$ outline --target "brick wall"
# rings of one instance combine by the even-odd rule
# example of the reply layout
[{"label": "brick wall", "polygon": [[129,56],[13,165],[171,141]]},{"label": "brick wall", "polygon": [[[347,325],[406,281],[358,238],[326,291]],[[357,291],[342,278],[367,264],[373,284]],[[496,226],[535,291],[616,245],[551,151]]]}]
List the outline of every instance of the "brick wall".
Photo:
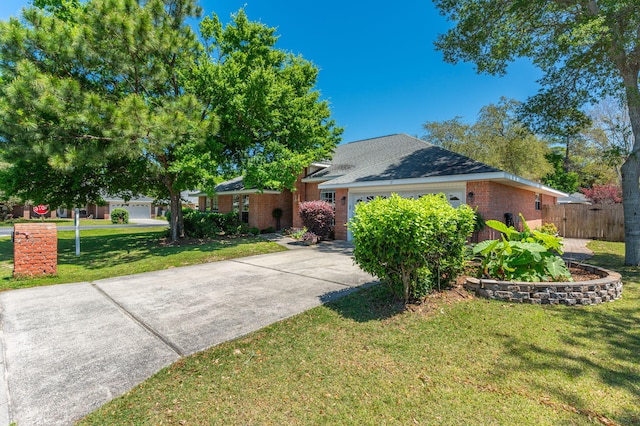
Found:
[{"label": "brick wall", "polygon": [[[248,225],[262,230],[271,227],[276,228],[277,223],[272,213],[275,208],[279,208],[283,210],[283,215],[280,221],[280,228],[292,227],[292,212],[293,208],[291,191],[287,190],[283,190],[281,194],[249,194],[249,221]],[[232,212],[233,206],[233,195],[218,195],[218,209],[219,213],[227,213]],[[206,207],[206,197],[199,197],[198,207],[200,211],[205,211]]]},{"label": "brick wall", "polygon": [[[348,189],[336,189],[335,198],[336,202],[335,209],[335,240],[347,240],[347,232],[348,210]],[[344,199],[344,205],[343,202],[343,197]]]},{"label": "brick wall", "polygon": [[14,277],[27,276],[52,275],[57,273],[57,230],[55,224],[47,223],[25,223],[14,225]]},{"label": "brick wall", "polygon": [[[519,214],[522,213],[528,224],[532,229],[542,225],[542,209],[536,210],[536,197],[534,192],[527,190],[494,182],[487,181],[467,182],[467,193],[473,192],[473,198],[467,198],[468,204],[473,208],[477,207],[479,212],[485,220],[493,219],[504,223],[505,219],[505,213],[512,213],[515,224],[517,229],[521,229]],[[497,232],[490,228],[486,228],[480,233],[479,240],[488,239],[493,239],[498,237]],[[556,198],[551,196],[541,195],[541,204],[556,204]]]},{"label": "brick wall", "polygon": [[306,175],[306,169],[303,175],[299,175],[295,185],[296,190],[293,194],[292,201],[292,226],[295,228],[302,228],[303,226],[302,221],[298,213],[299,210],[298,205],[301,202],[306,201],[306,195],[307,183],[303,183],[301,180],[303,176]]},{"label": "brick wall", "polygon": [[257,228],[261,230],[271,227],[276,228],[277,223],[272,213],[275,208],[279,208],[283,210],[283,215],[280,221],[280,228],[287,228],[292,226],[292,213],[293,209],[292,200],[292,192],[288,190],[284,190],[279,194],[251,194],[249,197],[249,225]]},{"label": "brick wall", "polygon": [[[319,188],[320,182],[311,182],[305,183],[301,182],[302,174],[296,182],[296,190],[292,196],[292,226],[295,228],[302,228],[303,224],[298,212],[298,206],[300,202],[309,201],[320,200],[320,195],[321,191]],[[347,235],[348,205],[348,189],[337,189],[335,192],[335,239],[340,240],[347,240]],[[344,204],[341,203],[344,196]]]},{"label": "brick wall", "polygon": [[233,196],[231,195],[219,195],[218,198],[218,209],[219,213],[228,213],[233,211]]}]

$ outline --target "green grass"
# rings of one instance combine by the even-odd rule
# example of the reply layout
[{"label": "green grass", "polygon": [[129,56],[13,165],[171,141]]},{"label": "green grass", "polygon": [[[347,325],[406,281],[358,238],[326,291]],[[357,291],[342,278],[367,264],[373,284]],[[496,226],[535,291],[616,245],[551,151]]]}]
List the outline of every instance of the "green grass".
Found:
[{"label": "green grass", "polygon": [[[80,219],[80,226],[105,225],[112,225],[115,227],[116,225],[109,220],[99,219]],[[16,219],[3,222],[0,222],[0,227],[12,227],[16,223],[36,223],[43,222],[39,219]],[[58,218],[56,219],[45,219],[44,222],[49,223],[54,223],[58,226],[75,226],[74,219],[66,219]]]},{"label": "green grass", "polygon": [[183,359],[88,416],[81,424],[262,424],[337,424],[368,425],[389,424],[578,425],[610,420],[622,424],[640,424],[640,268],[622,267],[622,244],[594,243],[594,262],[623,273],[625,286],[622,300],[596,306],[582,307],[518,305],[472,298],[455,301],[440,299],[428,309],[402,310],[400,306],[390,302],[384,286],[367,289],[263,329],[248,336]]},{"label": "green grass", "polygon": [[284,250],[281,246],[256,237],[244,238],[229,238],[198,244],[175,246],[159,244],[166,233],[166,227],[154,227],[150,228],[113,228],[82,230],[80,243],[81,253],[79,257],[75,255],[75,231],[58,231],[58,276],[32,279],[13,279],[13,244],[9,238],[0,238],[0,290],[12,289],[54,284],[86,281],[164,269],[171,267],[202,263]]}]

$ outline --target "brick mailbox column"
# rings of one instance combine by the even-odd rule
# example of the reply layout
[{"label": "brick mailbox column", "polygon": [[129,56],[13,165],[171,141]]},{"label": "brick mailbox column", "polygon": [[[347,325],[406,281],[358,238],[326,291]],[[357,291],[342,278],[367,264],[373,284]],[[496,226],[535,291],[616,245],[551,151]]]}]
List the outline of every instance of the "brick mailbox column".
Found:
[{"label": "brick mailbox column", "polygon": [[53,275],[57,273],[57,229],[55,224],[51,223],[23,223],[14,225],[14,277],[27,276]]}]

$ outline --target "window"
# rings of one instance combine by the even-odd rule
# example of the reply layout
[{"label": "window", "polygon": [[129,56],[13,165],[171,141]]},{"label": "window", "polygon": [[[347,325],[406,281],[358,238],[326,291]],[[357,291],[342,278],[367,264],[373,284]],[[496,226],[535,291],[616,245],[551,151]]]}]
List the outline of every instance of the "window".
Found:
[{"label": "window", "polygon": [[320,195],[320,199],[329,203],[333,206],[335,207],[335,191],[321,191]]},{"label": "window", "polygon": [[249,223],[249,195],[243,195],[243,200],[241,216],[241,221],[244,223]]},{"label": "window", "polygon": [[232,206],[233,212],[237,212],[236,213],[240,211],[240,197],[238,194],[234,194],[236,195],[233,195],[233,202]]},{"label": "window", "polygon": [[541,202],[541,194],[537,193],[535,195],[535,210],[541,210],[542,203]]},{"label": "window", "polygon": [[[320,199],[327,202],[333,206],[334,213],[335,215],[335,191],[321,191],[320,195]],[[335,227],[335,217],[332,221],[331,225]]]},{"label": "window", "polygon": [[207,197],[206,205],[205,207],[207,211],[218,212],[219,210],[218,200],[218,196],[214,196],[212,197]]}]

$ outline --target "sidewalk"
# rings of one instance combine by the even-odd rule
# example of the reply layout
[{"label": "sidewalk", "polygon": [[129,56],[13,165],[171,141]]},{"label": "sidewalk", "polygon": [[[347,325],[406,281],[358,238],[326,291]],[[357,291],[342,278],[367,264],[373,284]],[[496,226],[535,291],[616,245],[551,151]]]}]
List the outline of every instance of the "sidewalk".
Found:
[{"label": "sidewalk", "polygon": [[[246,334],[352,292],[361,286],[375,281],[353,264],[350,244],[340,242],[324,242],[316,246],[276,253],[89,282],[16,290],[0,293],[2,365],[6,374],[0,382],[0,425],[15,422],[19,425],[69,425],[182,357]],[[289,244],[291,240],[281,238],[280,243]]]},{"label": "sidewalk", "polygon": [[567,260],[572,260],[578,262],[582,262],[588,259],[593,256],[593,252],[586,247],[586,245],[590,240],[586,239],[568,238],[563,238],[563,245],[564,251],[563,258]]}]

